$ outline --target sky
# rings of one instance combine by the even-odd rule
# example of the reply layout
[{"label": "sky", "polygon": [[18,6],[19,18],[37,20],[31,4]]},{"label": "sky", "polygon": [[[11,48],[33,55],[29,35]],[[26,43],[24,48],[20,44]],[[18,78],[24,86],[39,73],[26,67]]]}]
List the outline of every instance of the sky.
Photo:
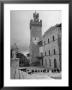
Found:
[{"label": "sky", "polygon": [[[33,14],[35,11],[33,10],[15,10],[13,11],[14,10],[10,11],[10,37],[11,45],[14,45],[15,42],[16,44],[20,50],[25,51],[29,49],[30,39],[30,20],[33,19]],[[53,10],[49,11],[50,10],[46,11],[40,10],[41,11],[37,10],[36,11],[38,13],[39,13],[39,19],[43,20],[42,21],[42,36],[44,33],[45,32],[52,26],[57,25],[55,24],[60,24],[61,22],[61,11],[53,11],[55,10],[51,11]]]}]

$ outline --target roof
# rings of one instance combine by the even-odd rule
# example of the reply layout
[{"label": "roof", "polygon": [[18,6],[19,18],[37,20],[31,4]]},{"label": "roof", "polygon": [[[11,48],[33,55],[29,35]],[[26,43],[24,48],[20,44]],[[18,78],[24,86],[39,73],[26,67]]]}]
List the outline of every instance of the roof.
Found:
[{"label": "roof", "polygon": [[63,24],[57,24],[51,27],[44,33],[43,37],[45,37],[45,35],[46,35],[50,32],[51,32],[57,28],[55,27],[60,27],[61,29],[62,25]]}]

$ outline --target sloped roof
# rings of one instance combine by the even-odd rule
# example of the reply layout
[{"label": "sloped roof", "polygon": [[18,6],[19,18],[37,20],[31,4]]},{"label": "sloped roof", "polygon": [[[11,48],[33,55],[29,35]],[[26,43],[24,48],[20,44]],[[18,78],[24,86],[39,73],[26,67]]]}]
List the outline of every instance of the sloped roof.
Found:
[{"label": "sloped roof", "polygon": [[44,33],[43,37],[44,37],[50,32],[51,32],[57,28],[55,27],[61,27],[63,25],[59,24],[57,24],[51,27]]}]

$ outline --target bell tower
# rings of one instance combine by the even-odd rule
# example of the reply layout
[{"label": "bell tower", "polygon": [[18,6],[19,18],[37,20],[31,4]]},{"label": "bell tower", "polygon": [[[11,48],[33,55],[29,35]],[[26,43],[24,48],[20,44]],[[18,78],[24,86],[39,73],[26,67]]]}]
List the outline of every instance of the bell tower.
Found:
[{"label": "bell tower", "polygon": [[42,38],[42,20],[39,20],[39,13],[37,13],[36,10],[34,14],[33,12],[33,19],[30,20],[30,51],[31,59],[31,63],[34,63],[38,61],[37,57],[39,56],[39,48],[38,43]]}]

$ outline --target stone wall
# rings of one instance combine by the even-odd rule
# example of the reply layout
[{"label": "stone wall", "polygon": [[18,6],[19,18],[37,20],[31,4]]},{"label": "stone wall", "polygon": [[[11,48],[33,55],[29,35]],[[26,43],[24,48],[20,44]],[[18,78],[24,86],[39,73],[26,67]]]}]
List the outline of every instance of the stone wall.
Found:
[{"label": "stone wall", "polygon": [[[56,69],[54,68],[60,69],[61,65],[60,67],[60,54],[59,56],[61,48],[60,47],[59,42],[59,38],[58,40],[59,36],[61,41],[61,30],[60,29],[62,28],[54,26],[52,27],[46,32],[45,33],[43,37],[43,47],[42,45],[43,49],[43,66],[49,68],[47,69],[52,69],[50,70]],[[61,42],[60,43],[61,45]]]}]

